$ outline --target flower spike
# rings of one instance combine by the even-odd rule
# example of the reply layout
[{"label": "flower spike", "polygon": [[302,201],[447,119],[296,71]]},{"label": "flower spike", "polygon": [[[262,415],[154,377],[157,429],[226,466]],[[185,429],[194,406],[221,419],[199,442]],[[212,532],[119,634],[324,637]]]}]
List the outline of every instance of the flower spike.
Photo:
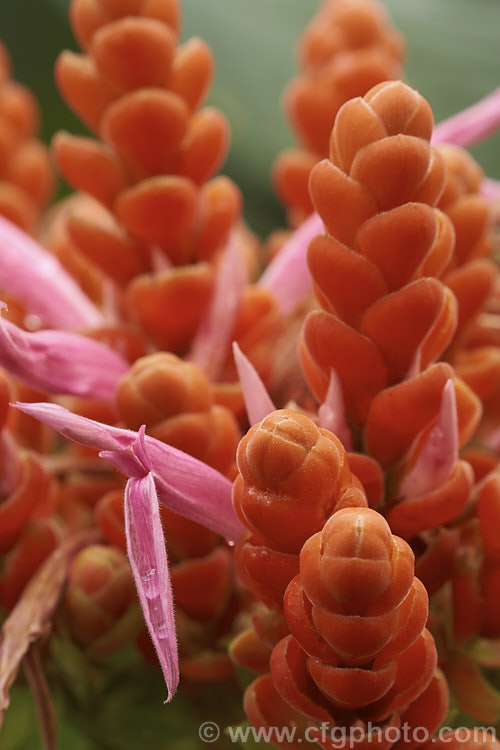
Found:
[{"label": "flower spike", "polygon": [[179,672],[172,591],[169,573],[167,556],[159,509],[158,497],[152,472],[147,470],[150,464],[145,443],[144,427],[142,427],[134,445],[134,450],[143,467],[143,475],[130,478],[126,485],[124,498],[127,551],[146,623],[158,656],[168,691],[168,698],[166,702],[170,701],[175,693],[179,680]]},{"label": "flower spike", "polygon": [[52,254],[39,245],[30,237],[0,215],[0,286],[22,302],[29,311],[39,316],[46,323],[54,327],[64,329],[74,329],[100,326],[104,321],[103,316]]},{"label": "flower spike", "polygon": [[306,260],[308,243],[317,235],[323,233],[324,225],[317,213],[313,213],[290,237],[277,256],[269,265],[259,280],[258,285],[272,292],[280,310],[284,315],[291,314],[312,289],[312,281]]},{"label": "flower spike", "polygon": [[401,493],[406,498],[418,497],[439,488],[446,481],[458,459],[458,434],[457,411],[455,391],[453,380],[449,379],[444,387],[438,421],[428,437],[421,453],[414,467],[405,477],[400,487]]},{"label": "flower spike", "polygon": [[434,130],[432,138],[432,144],[447,143],[465,147],[472,146],[495,132],[500,128],[500,87],[499,87],[472,106],[439,123]]},{"label": "flower spike", "polygon": [[276,410],[276,408],[270,397],[262,380],[253,365],[243,353],[237,343],[233,341],[233,354],[240,382],[242,387],[248,419],[251,426],[264,419],[267,415]]},{"label": "flower spike", "polygon": [[[74,333],[52,330],[43,330],[31,333],[26,332],[12,323],[2,319],[0,314],[0,365],[27,385],[54,394],[72,395],[107,400],[113,399],[116,387],[120,378],[128,371],[129,365],[121,356],[104,345],[90,338]],[[6,305],[0,302],[0,309]]]},{"label": "flower spike", "polygon": [[[147,470],[152,472],[160,501],[172,510],[215,531],[231,541],[237,541],[243,529],[232,507],[231,494],[231,482],[217,471],[185,453],[144,434],[144,444],[147,448],[148,460]],[[130,477],[135,478],[141,475],[144,455],[136,432],[107,425],[75,414],[56,404],[42,403],[15,403],[17,408],[53,428],[68,439],[101,451],[103,458],[111,462]]]}]

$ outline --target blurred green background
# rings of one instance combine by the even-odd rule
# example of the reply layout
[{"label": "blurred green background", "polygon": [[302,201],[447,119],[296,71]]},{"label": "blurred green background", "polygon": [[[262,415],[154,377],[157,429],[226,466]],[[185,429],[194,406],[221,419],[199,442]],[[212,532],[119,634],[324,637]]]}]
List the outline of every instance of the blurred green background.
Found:
[{"label": "blurred green background", "polygon": [[[226,113],[233,129],[232,148],[224,169],[243,189],[246,215],[252,227],[263,234],[284,222],[284,215],[272,192],[269,177],[271,163],[281,149],[294,143],[280,110],[280,92],[295,73],[294,46],[302,28],[315,11],[319,0],[183,0],[184,14],[183,39],[196,34],[207,40],[216,54],[217,71],[210,101]],[[407,80],[430,101],[438,121],[469,105],[500,84],[500,0],[383,0],[398,28],[406,35],[408,46]],[[200,746],[196,737],[198,723],[186,698],[180,695],[171,707],[162,708],[163,688],[159,679],[144,667],[144,673],[115,686],[86,712],[79,712],[79,719],[60,702],[60,711],[72,717],[61,725],[61,750],[120,750],[168,748],[172,750],[192,750]],[[0,0],[0,36],[11,53],[17,79],[26,83],[37,95],[43,112],[42,133],[47,142],[58,128],[81,134],[84,130],[60,99],[51,76],[56,55],[63,48],[76,49],[67,20],[68,0]],[[24,688],[17,688],[0,743],[1,750],[36,750],[40,748],[31,701]],[[500,134],[473,150],[488,175],[500,179]],[[212,696],[219,709],[226,701],[216,688]],[[232,700],[239,700],[237,691],[232,690]],[[83,739],[92,729],[92,739]]]},{"label": "blurred green background", "polygon": [[[253,228],[263,234],[284,221],[282,212],[273,194],[269,179],[270,166],[276,154],[293,140],[281,113],[280,94],[295,71],[294,46],[302,28],[318,5],[318,0],[184,0],[183,39],[196,34],[207,40],[215,51],[217,71],[210,101],[225,112],[232,126],[232,146],[224,171],[235,179],[243,190],[247,216]],[[408,44],[407,78],[430,102],[439,120],[470,104],[500,84],[500,0],[383,0],[396,26],[405,34]],[[39,98],[43,112],[43,137],[48,140],[54,131],[60,128],[82,133],[82,126],[69,112],[59,97],[52,80],[51,70],[58,52],[64,48],[76,48],[67,20],[68,0],[0,0],[0,34],[13,56],[16,77],[30,86]],[[474,153],[490,176],[500,178],[500,135],[473,149]]]}]

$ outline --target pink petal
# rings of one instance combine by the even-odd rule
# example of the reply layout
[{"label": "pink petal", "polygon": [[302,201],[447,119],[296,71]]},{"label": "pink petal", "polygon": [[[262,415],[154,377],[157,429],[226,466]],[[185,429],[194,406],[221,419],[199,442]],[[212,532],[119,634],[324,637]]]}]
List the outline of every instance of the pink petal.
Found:
[{"label": "pink petal", "polygon": [[176,512],[213,530],[232,541],[236,541],[244,530],[234,511],[231,498],[232,483],[216,470],[188,455],[145,434],[143,442],[147,449],[147,457],[138,450],[140,435],[136,432],[103,424],[75,414],[56,404],[40,403],[16,403],[16,407],[53,428],[70,440],[104,451],[104,458],[116,465],[123,471],[133,477],[140,475],[142,469],[153,472],[160,501]]},{"label": "pink petal", "polygon": [[237,343],[233,341],[233,353],[235,362],[243,392],[249,423],[253,425],[262,420],[270,413],[277,410],[269,395],[264,384],[256,370],[249,360],[242,352]]},{"label": "pink petal", "polygon": [[213,297],[207,313],[199,328],[191,349],[188,359],[198,365],[213,382],[217,379],[228,355],[230,340],[241,301],[241,296],[247,280],[247,274],[243,259],[237,244],[237,234],[233,231],[231,235],[218,270]]},{"label": "pink petal", "polygon": [[75,333],[53,330],[43,330],[31,333],[24,331],[12,323],[2,319],[0,314],[0,365],[23,382],[34,388],[56,394],[66,394],[108,400],[113,399],[118,381],[129,370],[129,365],[121,356],[95,340]]},{"label": "pink petal", "polygon": [[500,199],[500,181],[491,178],[487,178],[482,181],[481,193],[484,198],[491,200]]},{"label": "pink petal", "polygon": [[153,245],[150,249],[151,266],[153,273],[160,273],[164,271],[173,269],[174,265],[173,264],[168,257],[162,250],[159,246]]},{"label": "pink petal", "polygon": [[432,144],[449,143],[465,147],[470,146],[484,139],[496,131],[500,126],[500,87],[475,104],[438,124],[433,131]]},{"label": "pink petal", "polygon": [[400,495],[405,498],[413,498],[422,496],[437,489],[444,484],[450,475],[458,459],[458,450],[459,446],[456,398],[453,380],[449,379],[444,387],[438,422],[429,434],[422,451],[415,465],[403,480],[400,486]]},{"label": "pink petal", "polygon": [[169,576],[167,556],[158,502],[158,497],[152,472],[142,477],[130,479],[127,483],[124,496],[125,524],[128,556],[146,623],[160,662],[168,692],[168,701],[172,699],[179,683],[179,673],[172,590]]},{"label": "pink petal", "polygon": [[22,302],[28,311],[39,316],[48,325],[62,329],[73,329],[101,326],[104,321],[103,316],[52,254],[42,247],[28,235],[4,218],[0,216],[0,287],[6,292]]},{"label": "pink petal", "polygon": [[258,285],[272,292],[280,310],[283,315],[290,315],[312,290],[312,280],[307,263],[307,249],[310,242],[315,236],[324,232],[324,224],[317,214],[313,212],[289,238],[276,257],[269,265],[260,278]]},{"label": "pink petal", "polygon": [[331,367],[329,385],[324,403],[318,408],[318,414],[321,427],[327,429],[338,437],[347,452],[352,450],[352,440],[350,431],[345,416],[345,409],[341,382],[334,368]]}]

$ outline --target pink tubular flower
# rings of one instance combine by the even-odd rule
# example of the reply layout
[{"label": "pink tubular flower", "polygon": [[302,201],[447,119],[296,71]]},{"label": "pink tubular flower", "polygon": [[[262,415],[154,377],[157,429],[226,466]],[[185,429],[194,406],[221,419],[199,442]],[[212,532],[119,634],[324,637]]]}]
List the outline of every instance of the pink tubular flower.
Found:
[{"label": "pink tubular flower", "polygon": [[[231,496],[232,483],[219,472],[185,453],[145,434],[144,441],[160,501],[176,512],[213,530],[232,541],[237,541],[242,531],[242,526],[232,507]],[[137,467],[143,466],[142,457],[138,458],[134,451],[138,433],[104,424],[75,414],[59,405],[48,403],[15,403],[17,408],[51,427],[70,440],[99,450],[102,456],[130,478],[137,475]]]},{"label": "pink tubular flower", "polygon": [[276,410],[274,403],[269,395],[265,386],[255,368],[241,350],[237,343],[233,341],[233,353],[239,379],[241,384],[248,418],[250,425],[253,425],[265,418],[268,414]]},{"label": "pink tubular flower", "polygon": [[125,489],[124,500],[125,525],[127,541],[127,551],[139,598],[149,632],[158,656],[168,691],[168,701],[172,698],[178,686],[179,674],[172,590],[168,569],[168,564],[163,532],[159,509],[158,497],[145,443],[144,427],[142,427],[132,449],[137,459],[137,474],[129,479]]},{"label": "pink tubular flower", "polygon": [[52,254],[42,247],[28,235],[0,215],[0,287],[21,302],[29,312],[39,316],[45,324],[62,329],[76,329],[103,325],[103,316]]},{"label": "pink tubular flower", "polygon": [[0,314],[0,365],[23,382],[32,387],[55,394],[74,395],[98,399],[109,400],[113,398],[118,381],[129,368],[128,363],[118,354],[99,342],[85,336],[64,331],[42,330],[31,333],[24,331],[12,323],[2,319]]},{"label": "pink tubular flower", "polygon": [[420,496],[437,489],[444,484],[450,475],[458,459],[458,452],[459,444],[456,400],[454,384],[450,378],[444,386],[438,422],[428,436],[422,451],[416,463],[401,483],[400,490],[401,495],[406,498],[412,498]]},{"label": "pink tubular flower", "polygon": [[495,132],[500,126],[500,87],[470,107],[441,122],[435,127],[432,138],[432,144],[448,143],[464,147],[473,145]]},{"label": "pink tubular flower", "polygon": [[324,403],[319,407],[318,414],[321,427],[327,429],[336,435],[342,443],[346,451],[352,451],[352,440],[350,430],[346,421],[343,395],[341,382],[334,368],[331,368],[329,385]]},{"label": "pink tubular flower", "polygon": [[324,225],[319,215],[313,212],[290,237],[274,260],[269,265],[259,280],[258,285],[272,292],[280,310],[285,315],[291,314],[312,289],[312,282],[307,263],[307,248],[309,243],[315,236],[324,232]]},{"label": "pink tubular flower", "polygon": [[240,304],[242,292],[247,280],[247,276],[242,256],[237,245],[237,235],[233,230],[224,252],[224,256],[219,267],[212,300],[205,317],[200,326],[190,352],[188,359],[199,366],[206,373],[210,380],[217,380],[228,353],[231,333]]},{"label": "pink tubular flower", "polygon": [[500,181],[489,178],[483,179],[482,189],[481,193],[485,199],[489,200],[500,200]]},{"label": "pink tubular flower", "polygon": [[124,496],[127,543],[129,557],[145,619],[162,668],[170,700],[175,692],[179,677],[172,595],[167,558],[158,506],[161,501],[172,510],[221,534],[231,541],[236,541],[244,530],[232,507],[231,495],[232,483],[218,472],[194,458],[145,434],[144,426],[138,433],[110,426],[76,415],[60,406],[46,403],[30,404],[17,403],[16,407],[53,428],[69,439],[100,450],[100,456],[114,465],[129,477]]}]

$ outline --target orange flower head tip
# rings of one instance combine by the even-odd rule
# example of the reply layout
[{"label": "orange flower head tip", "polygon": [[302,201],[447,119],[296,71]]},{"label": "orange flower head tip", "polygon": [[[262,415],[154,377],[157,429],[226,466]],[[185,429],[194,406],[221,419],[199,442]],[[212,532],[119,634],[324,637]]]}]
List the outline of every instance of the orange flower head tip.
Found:
[{"label": "orange flower head tip", "polygon": [[392,535],[388,524],[378,512],[368,508],[345,508],[334,514],[327,522],[322,532],[308,540],[301,551],[301,578],[307,597],[320,606],[347,614],[362,614],[368,612],[375,615],[398,606],[407,594],[413,582],[414,556],[406,542]]},{"label": "orange flower head tip", "polygon": [[268,541],[272,548],[285,552],[297,553],[305,540],[321,528],[340,500],[343,492],[350,483],[350,474],[345,452],[339,440],[330,433],[319,428],[306,416],[285,409],[270,413],[261,423],[254,425],[240,443],[237,454],[237,464],[240,473],[233,487],[233,501],[238,515],[250,529]]}]

